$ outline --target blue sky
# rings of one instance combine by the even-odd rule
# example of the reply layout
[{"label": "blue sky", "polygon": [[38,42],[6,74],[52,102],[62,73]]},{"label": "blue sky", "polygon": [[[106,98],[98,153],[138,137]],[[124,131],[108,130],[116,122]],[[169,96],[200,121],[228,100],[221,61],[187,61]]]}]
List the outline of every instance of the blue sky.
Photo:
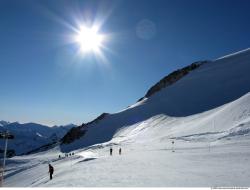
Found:
[{"label": "blue sky", "polygon": [[[237,51],[248,48],[250,43],[250,27],[249,23],[250,15],[250,2],[246,0],[171,0],[148,0],[82,1],[44,0],[40,1],[32,0],[15,1],[11,0],[0,0],[0,119],[11,121],[28,122],[34,122],[51,125],[73,123],[79,124],[90,121],[103,112],[114,113],[134,103],[145,94],[150,87],[170,72],[199,60],[212,59]],[[74,43],[69,43],[69,39],[74,35],[79,23],[87,23],[91,23],[95,21],[103,23],[99,32],[109,36],[102,51],[106,61],[97,58],[91,53],[85,56],[77,54],[79,45]],[[138,31],[143,22],[149,23],[146,28]]]}]

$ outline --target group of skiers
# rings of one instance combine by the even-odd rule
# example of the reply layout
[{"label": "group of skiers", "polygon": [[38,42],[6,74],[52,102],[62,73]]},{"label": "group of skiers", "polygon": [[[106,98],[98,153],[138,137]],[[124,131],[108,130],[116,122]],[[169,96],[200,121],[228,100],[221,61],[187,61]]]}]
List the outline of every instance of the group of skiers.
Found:
[{"label": "group of skiers", "polygon": [[[110,149],[110,156],[112,156],[113,150],[112,146]],[[121,155],[121,151],[122,151],[120,147],[119,149],[119,155]]]},{"label": "group of skiers", "polygon": [[[67,154],[66,152],[65,157],[73,156],[74,154],[74,152],[70,153]],[[61,156],[60,154],[58,157],[59,159],[63,157]]]}]

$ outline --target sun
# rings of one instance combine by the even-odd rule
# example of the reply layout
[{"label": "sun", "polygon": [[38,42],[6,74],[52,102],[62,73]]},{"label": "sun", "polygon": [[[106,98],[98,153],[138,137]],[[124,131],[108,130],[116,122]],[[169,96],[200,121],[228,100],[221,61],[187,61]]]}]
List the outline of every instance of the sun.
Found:
[{"label": "sun", "polygon": [[75,41],[79,44],[80,48],[80,49],[83,53],[92,52],[98,52],[103,45],[104,36],[98,33],[98,27],[95,26],[91,27],[81,26],[77,33],[75,37]]},{"label": "sun", "polygon": [[80,59],[85,59],[92,60],[97,63],[108,65],[109,65],[109,61],[105,55],[106,52],[112,52],[112,50],[108,47],[109,43],[112,38],[112,35],[108,33],[102,33],[101,30],[102,26],[103,26],[101,22],[95,21],[92,25],[88,25],[85,23],[78,21],[77,23],[77,27],[71,27],[74,31],[74,33],[70,35],[70,39],[69,43],[74,43],[77,47],[75,56]]}]

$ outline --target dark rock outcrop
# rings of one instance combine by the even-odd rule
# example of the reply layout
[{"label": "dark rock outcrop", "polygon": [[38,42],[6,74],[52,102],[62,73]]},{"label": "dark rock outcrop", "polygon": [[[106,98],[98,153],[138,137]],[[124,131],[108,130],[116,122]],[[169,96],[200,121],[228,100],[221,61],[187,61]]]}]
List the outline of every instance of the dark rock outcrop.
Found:
[{"label": "dark rock outcrop", "polygon": [[78,127],[75,127],[71,128],[71,130],[61,139],[61,143],[64,144],[68,144],[74,141],[75,140],[79,139],[81,137],[86,133],[87,129],[83,129],[86,127],[83,127],[84,124]]},{"label": "dark rock outcrop", "polygon": [[95,119],[90,122],[86,123],[84,123],[81,125],[77,127],[72,128],[61,140],[61,143],[64,144],[68,144],[81,137],[87,132],[87,127],[92,124],[97,123],[103,119],[110,114],[108,113],[103,113],[100,115]]},{"label": "dark rock outcrop", "polygon": [[190,65],[183,68],[175,71],[166,76],[149,89],[144,97],[140,98],[137,102],[141,101],[142,100],[146,97],[147,98],[151,96],[162,89],[173,84],[189,73],[190,71],[194,70],[203,64],[208,62],[210,61],[198,61],[200,62],[195,62]]},{"label": "dark rock outcrop", "polygon": [[110,114],[108,113],[103,113],[100,115],[95,119],[90,122],[89,122],[84,125],[89,125],[95,123],[97,123],[104,118]]}]

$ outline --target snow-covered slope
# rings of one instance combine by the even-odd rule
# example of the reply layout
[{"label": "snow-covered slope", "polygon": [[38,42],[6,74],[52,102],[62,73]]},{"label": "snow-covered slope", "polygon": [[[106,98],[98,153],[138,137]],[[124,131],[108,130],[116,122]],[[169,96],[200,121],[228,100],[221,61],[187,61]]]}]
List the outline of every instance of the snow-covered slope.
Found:
[{"label": "snow-covered slope", "polygon": [[113,139],[109,143],[117,144],[118,143],[142,143],[161,142],[166,140],[179,140],[183,143],[190,142],[208,142],[225,141],[236,138],[240,138],[245,139],[250,137],[250,93],[248,93],[240,98],[232,102],[212,110],[190,116],[184,117],[173,117],[167,116],[163,114],[157,115],[146,120],[127,127],[125,127],[117,131]]},{"label": "snow-covered slope", "polygon": [[[5,176],[4,186],[31,187],[70,187],[103,186],[107,187],[114,186],[119,187],[123,186],[142,187],[156,186],[175,187],[201,187],[232,186],[236,187],[249,186],[250,166],[250,151],[249,147],[250,143],[250,93],[249,93],[235,101],[212,110],[207,111],[203,113],[185,117],[171,117],[161,114],[134,125],[125,127],[119,130],[111,141],[76,150],[74,156],[65,157],[58,147],[32,155],[15,157],[7,161],[7,170]],[[55,170],[54,178],[50,181],[47,171],[48,169],[48,162],[54,166]],[[113,148],[113,156],[109,156],[109,147]],[[122,155],[118,155],[118,148],[122,148]],[[57,157],[61,154],[61,158]]]},{"label": "snow-covered slope", "polygon": [[[156,187],[238,187],[245,187],[250,186],[250,148],[250,108],[249,77],[248,73],[250,66],[250,50],[227,56],[203,65],[175,83],[121,112],[114,114],[106,114],[101,120],[97,120],[88,126],[83,125],[82,129],[87,131],[84,136],[70,144],[65,144],[46,151],[24,156],[18,156],[7,160],[7,170],[5,174],[4,186],[31,187],[80,187],[92,186],[119,187]],[[48,174],[48,163],[52,164],[55,169],[54,178],[50,182]],[[74,150],[74,156],[65,157],[63,151]],[[112,146],[114,156],[109,156],[109,150]],[[122,148],[122,155],[118,154],[118,148]],[[169,114],[171,110],[170,108],[174,109],[173,114]],[[181,101],[182,96],[187,102]]]},{"label": "snow-covered slope", "polygon": [[235,100],[249,92],[250,92],[250,79],[249,75],[250,65],[250,49],[248,49],[243,51],[232,54],[204,64],[179,80],[173,84],[146,98],[124,110],[118,113],[107,115],[98,122],[82,127],[82,129],[87,131],[83,137],[69,144],[63,144],[61,147],[63,151],[68,151],[98,143],[102,143],[111,140],[115,133],[121,128],[127,126],[134,125],[149,119],[154,116],[161,114],[174,117],[184,117],[210,110]]},{"label": "snow-covered slope", "polygon": [[[42,146],[59,140],[67,133],[69,129],[75,126],[75,125],[49,127],[47,126],[34,123],[29,123],[21,124],[17,122],[12,123],[6,122],[0,122],[2,123],[6,123],[0,127],[0,131],[7,131],[7,130],[12,134],[13,134],[15,138],[11,140],[9,140],[8,147],[9,150],[15,150],[16,155],[18,155],[26,153],[30,151],[38,148]],[[5,141],[2,139],[0,139],[0,149],[4,150],[4,145]]]},{"label": "snow-covered slope", "polygon": [[[101,144],[97,144],[83,149],[76,150],[74,156],[65,157],[58,147],[42,152],[26,156],[14,157],[7,161],[7,170],[5,176],[4,186],[19,187],[70,187],[103,186],[108,187],[112,186],[116,187],[127,186],[133,187],[137,186],[142,187],[156,186],[175,187],[214,187],[219,186],[228,187],[244,187],[249,186],[250,166],[250,93],[249,93],[235,101],[209,111],[203,113],[185,117],[171,117],[161,114],[144,121],[131,126],[124,127],[117,132],[112,140]],[[53,180],[49,181],[48,170],[48,163],[50,163],[55,167],[55,172]],[[113,148],[113,156],[109,156],[109,147]],[[118,155],[118,148],[122,148],[122,155]],[[61,154],[61,158],[57,157]]]}]

